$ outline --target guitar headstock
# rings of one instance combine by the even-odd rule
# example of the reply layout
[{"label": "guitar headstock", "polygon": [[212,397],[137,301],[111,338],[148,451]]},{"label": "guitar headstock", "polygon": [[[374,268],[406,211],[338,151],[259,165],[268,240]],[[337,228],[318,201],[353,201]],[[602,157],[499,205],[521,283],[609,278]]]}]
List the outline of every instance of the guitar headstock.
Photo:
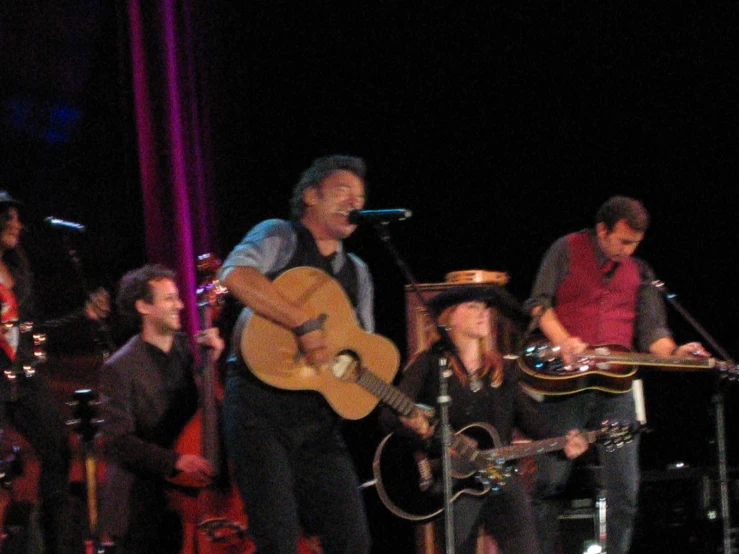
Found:
[{"label": "guitar headstock", "polygon": [[214,253],[206,253],[198,256],[197,265],[199,283],[196,291],[198,304],[202,308],[208,308],[213,312],[211,319],[216,319],[224,305],[225,297],[228,293],[227,289],[220,281],[216,275],[222,264],[221,260]]},{"label": "guitar headstock", "polygon": [[66,403],[72,408],[73,418],[67,421],[67,424],[73,426],[80,439],[87,443],[91,443],[97,435],[98,429],[103,420],[97,417],[97,408],[100,404],[97,394],[89,389],[79,389],[74,392],[72,400]]},{"label": "guitar headstock", "polygon": [[645,429],[645,425],[639,421],[625,424],[615,421],[609,421],[604,421],[598,434],[597,442],[605,446],[606,450],[610,452],[620,448],[633,441],[634,436],[641,432]]},{"label": "guitar headstock", "polygon": [[723,378],[733,381],[739,380],[739,369],[736,363],[731,362],[727,361],[715,361],[715,367],[719,372]]}]

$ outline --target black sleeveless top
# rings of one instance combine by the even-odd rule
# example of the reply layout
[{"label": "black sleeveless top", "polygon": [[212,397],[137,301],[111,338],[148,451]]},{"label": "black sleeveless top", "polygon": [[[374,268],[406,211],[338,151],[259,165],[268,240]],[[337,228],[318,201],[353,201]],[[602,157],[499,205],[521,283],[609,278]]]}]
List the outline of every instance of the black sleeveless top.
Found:
[{"label": "black sleeveless top", "polygon": [[356,311],[358,303],[358,280],[356,267],[350,257],[346,255],[346,262],[338,273],[334,274],[332,266],[336,253],[330,256],[321,255],[315,240],[308,229],[299,222],[291,222],[298,238],[295,252],[285,267],[267,276],[272,280],[288,270],[297,267],[314,267],[322,270],[338,281],[347,294]]}]

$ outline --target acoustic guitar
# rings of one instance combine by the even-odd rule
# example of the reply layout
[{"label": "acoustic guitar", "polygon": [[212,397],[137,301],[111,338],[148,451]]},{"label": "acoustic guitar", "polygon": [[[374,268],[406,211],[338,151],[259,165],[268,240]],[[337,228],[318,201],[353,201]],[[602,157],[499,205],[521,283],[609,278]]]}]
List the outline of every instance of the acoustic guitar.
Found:
[{"label": "acoustic guitar", "polygon": [[579,354],[576,360],[569,364],[565,364],[561,357],[559,349],[549,342],[539,334],[528,341],[518,359],[518,365],[521,370],[521,385],[533,392],[546,395],[565,395],[591,389],[614,393],[624,393],[631,390],[633,379],[639,366],[660,367],[673,370],[708,370],[718,372],[732,379],[736,379],[739,374],[736,364],[718,360],[714,358],[694,357],[659,356],[648,354],[636,353],[620,345],[606,344],[594,346]]},{"label": "acoustic guitar", "polygon": [[[401,518],[419,523],[432,521],[444,512],[444,484],[442,471],[441,448],[437,441],[431,445],[398,433],[391,433],[384,438],[377,448],[373,462],[373,470],[379,498],[390,511]],[[453,435],[450,447],[451,453],[452,503],[464,495],[481,498],[488,494],[503,491],[516,471],[509,462],[516,459],[565,449],[567,440],[565,436],[506,446],[502,446],[498,433],[493,426],[485,423],[474,423],[464,427]],[[634,434],[640,430],[641,424],[623,425],[610,422],[600,429],[582,433],[588,443],[603,443],[608,450],[616,449],[633,439]]]},{"label": "acoustic guitar", "polygon": [[274,387],[289,390],[313,390],[321,393],[335,411],[344,418],[354,420],[366,417],[382,400],[392,406],[397,400],[390,385],[399,368],[400,354],[394,343],[385,337],[364,331],[360,326],[346,293],[337,281],[321,270],[309,267],[298,267],[287,271],[276,278],[273,283],[284,297],[307,312],[313,318],[321,317],[331,357],[329,362],[318,367],[308,364],[292,331],[258,314],[251,317],[243,332],[240,347],[242,356],[251,370],[260,380]]}]

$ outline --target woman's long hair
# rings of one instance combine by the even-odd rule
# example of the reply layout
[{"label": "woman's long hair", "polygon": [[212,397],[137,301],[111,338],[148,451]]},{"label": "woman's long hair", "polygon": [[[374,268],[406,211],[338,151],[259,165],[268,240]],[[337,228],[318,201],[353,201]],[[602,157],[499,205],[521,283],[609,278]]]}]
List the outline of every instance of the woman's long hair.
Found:
[{"label": "woman's long hair", "polygon": [[[493,307],[491,316],[491,333],[486,337],[479,339],[482,356],[482,366],[478,375],[482,379],[488,376],[491,386],[498,388],[502,383],[504,375],[504,363],[502,355],[496,345],[496,340],[497,336],[495,323],[497,318],[497,313]],[[453,356],[450,363],[455,375],[463,386],[468,386],[469,382],[468,373],[465,368],[460,366],[460,362]],[[458,304],[446,308],[439,316],[439,322],[444,326],[449,327],[453,310],[458,306]],[[438,334],[435,332],[434,341],[439,340]]]},{"label": "woman's long hair", "polygon": [[[14,291],[17,301],[19,305],[23,302],[27,300],[27,296],[31,292],[28,290],[31,272],[30,264],[20,244],[14,248],[4,251],[2,255],[2,260],[10,272],[15,282]],[[12,206],[7,204],[0,212],[0,229],[7,224],[8,212]]]}]

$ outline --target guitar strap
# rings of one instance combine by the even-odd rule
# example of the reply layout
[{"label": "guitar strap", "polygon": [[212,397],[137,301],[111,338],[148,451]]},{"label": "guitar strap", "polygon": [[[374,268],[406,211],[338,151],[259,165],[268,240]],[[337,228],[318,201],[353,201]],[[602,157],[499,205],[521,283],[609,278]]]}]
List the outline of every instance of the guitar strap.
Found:
[{"label": "guitar strap", "polygon": [[[17,304],[15,296],[9,288],[4,283],[0,281],[0,323],[4,324],[17,322],[18,318],[18,313]],[[19,327],[15,325],[7,327],[6,332],[0,333],[0,348],[11,362],[15,359],[16,354],[19,342]]]}]

